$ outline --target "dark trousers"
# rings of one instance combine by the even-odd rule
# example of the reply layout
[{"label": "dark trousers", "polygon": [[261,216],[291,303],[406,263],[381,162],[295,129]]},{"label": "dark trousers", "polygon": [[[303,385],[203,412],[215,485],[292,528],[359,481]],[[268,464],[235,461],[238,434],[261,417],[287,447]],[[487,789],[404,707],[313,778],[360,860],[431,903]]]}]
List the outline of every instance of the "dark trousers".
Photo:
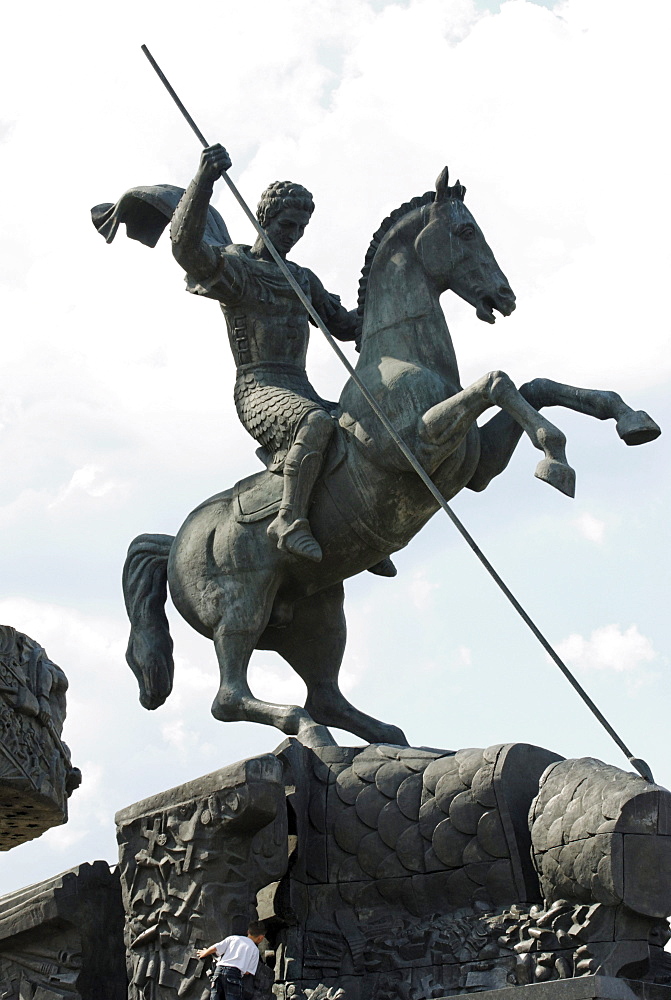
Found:
[{"label": "dark trousers", "polygon": [[211,987],[210,1000],[242,1000],[242,974],[238,968],[227,966],[217,968],[213,978]]}]

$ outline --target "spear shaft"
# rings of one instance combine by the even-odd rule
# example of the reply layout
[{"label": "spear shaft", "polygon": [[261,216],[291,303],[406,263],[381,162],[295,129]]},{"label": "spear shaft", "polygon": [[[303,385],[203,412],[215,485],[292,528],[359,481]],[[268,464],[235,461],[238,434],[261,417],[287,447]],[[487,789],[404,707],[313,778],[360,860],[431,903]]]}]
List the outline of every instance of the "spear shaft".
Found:
[{"label": "spear shaft", "polygon": [[[410,465],[420,478],[439,506],[443,510],[513,607],[588,708],[612,738],[631,764],[646,781],[654,782],[650,768],[644,760],[635,757],[572,673],[508,587],[447,502],[426,471],[395,429],[336,342],[309,300],[291,273],[285,261],[280,255],[226,171],[220,174],[231,192],[267,248],[273,259],[315,324],[319,328],[374,412]],[[205,148],[209,145],[148,49],[146,45],[141,45],[142,50],[196,136]]]},{"label": "spear shaft", "polygon": [[[267,248],[275,262],[315,324],[323,334],[339,358],[373,410],[408,462],[422,480],[440,506],[448,515],[473,548],[475,544],[449,507],[446,501],[419,462],[395,429],[336,342],[300,286],[291,273],[285,261],[280,255],[255,216],[251,211],[229,175],[225,170],[221,175],[231,192]],[[199,129],[149,51],[146,45],[142,45],[142,50],[204,148],[209,144]]]}]

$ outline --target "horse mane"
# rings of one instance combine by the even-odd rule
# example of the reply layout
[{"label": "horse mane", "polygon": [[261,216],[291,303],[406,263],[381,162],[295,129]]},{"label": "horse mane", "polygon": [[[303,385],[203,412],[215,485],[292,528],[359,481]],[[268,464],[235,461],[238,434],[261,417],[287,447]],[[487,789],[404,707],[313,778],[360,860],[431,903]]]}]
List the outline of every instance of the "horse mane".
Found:
[{"label": "horse mane", "polygon": [[373,260],[383,238],[386,234],[398,220],[410,212],[418,208],[423,207],[434,202],[436,197],[436,190],[431,190],[420,196],[416,196],[393,211],[385,218],[373,236],[366,253],[359,283],[357,306],[357,339],[361,336],[365,303],[369,276]]},{"label": "horse mane", "polygon": [[375,233],[367,250],[360,278],[357,305],[357,342],[359,342],[362,333],[364,310],[369,276],[373,260],[383,238],[396,222],[405,215],[417,208],[423,207],[434,202],[438,194],[439,200],[445,200],[452,197],[463,202],[467,189],[457,180],[456,185],[448,186],[448,171],[446,166],[436,182],[436,189],[415,197],[390,213],[381,224],[379,228]]}]

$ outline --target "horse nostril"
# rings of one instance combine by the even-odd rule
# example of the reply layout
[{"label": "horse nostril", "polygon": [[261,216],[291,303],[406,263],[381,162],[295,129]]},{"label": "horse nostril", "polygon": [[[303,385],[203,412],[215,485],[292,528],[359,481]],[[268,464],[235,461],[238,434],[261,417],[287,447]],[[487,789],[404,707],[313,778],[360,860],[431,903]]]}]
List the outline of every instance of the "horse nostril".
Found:
[{"label": "horse nostril", "polygon": [[498,290],[499,295],[504,298],[515,299],[515,296],[511,288],[507,285],[501,285]]}]

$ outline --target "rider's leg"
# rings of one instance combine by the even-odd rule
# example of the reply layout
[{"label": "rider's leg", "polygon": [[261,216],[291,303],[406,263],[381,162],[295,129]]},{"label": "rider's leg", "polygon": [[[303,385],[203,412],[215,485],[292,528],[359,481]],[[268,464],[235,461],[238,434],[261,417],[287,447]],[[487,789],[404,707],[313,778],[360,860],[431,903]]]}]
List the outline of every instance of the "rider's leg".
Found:
[{"label": "rider's leg", "polygon": [[334,421],[324,410],[312,410],[300,426],[293,444],[289,451],[283,467],[284,483],[282,503],[277,516],[268,527],[268,535],[277,541],[278,547],[298,556],[317,562],[322,558],[321,548],[311,533],[307,515],[313,489],[320,471],[324,454],[334,430]]}]

